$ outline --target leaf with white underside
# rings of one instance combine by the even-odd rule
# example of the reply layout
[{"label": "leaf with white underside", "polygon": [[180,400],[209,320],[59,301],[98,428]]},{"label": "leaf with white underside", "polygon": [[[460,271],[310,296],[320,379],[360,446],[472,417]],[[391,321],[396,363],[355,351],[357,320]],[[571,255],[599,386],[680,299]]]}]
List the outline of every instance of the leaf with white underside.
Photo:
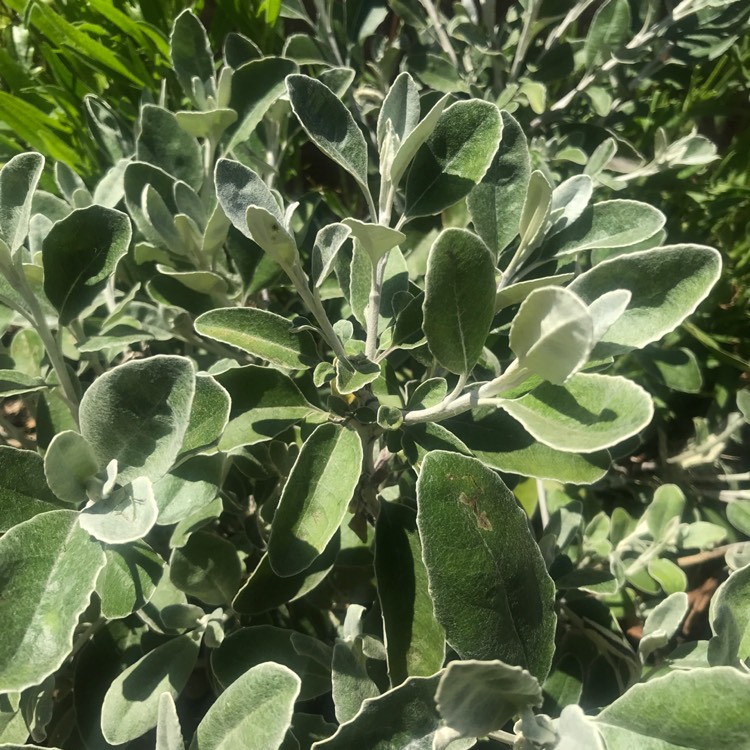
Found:
[{"label": "leaf with white underside", "polygon": [[385,98],[379,113],[377,125],[377,136],[378,146],[382,149],[386,131],[386,123],[390,120],[394,133],[398,138],[401,144],[418,124],[420,111],[419,93],[417,87],[412,78],[407,72],[402,72],[396,77]]},{"label": "leaf with white underside", "polygon": [[468,374],[479,359],[492,322],[495,296],[494,264],[491,254],[479,238],[466,230],[449,227],[439,235],[430,251],[425,282],[424,329],[431,352],[443,367],[457,374]]},{"label": "leaf with white underside", "polygon": [[336,255],[351,234],[351,228],[343,223],[335,223],[325,226],[317,233],[312,252],[312,281],[316,287],[320,287],[333,269]]},{"label": "leaf with white underside", "polygon": [[287,89],[292,110],[310,139],[328,156],[353,176],[365,194],[370,195],[367,183],[367,148],[364,136],[348,110],[337,96],[323,83],[307,76],[295,74],[286,77]]},{"label": "leaf with white underside", "polygon": [[12,528],[0,540],[0,615],[4,624],[0,647],[0,692],[20,691],[38,684],[60,667],[71,651],[73,636],[80,616],[87,607],[99,573],[105,563],[105,556],[100,545],[78,526],[78,513],[71,510],[60,510],[38,515]]},{"label": "leaf with white underside", "polygon": [[275,573],[281,576],[292,576],[308,568],[323,551],[340,526],[360,477],[363,453],[361,440],[356,432],[334,424],[319,425],[303,446],[284,487],[273,521],[268,546],[269,561]]},{"label": "leaf with white underside", "polygon": [[595,349],[594,356],[606,356],[643,347],[647,344],[657,340],[684,321],[708,294],[720,276],[722,263],[720,254],[713,248],[697,245],[683,244],[642,251],[604,261],[575,279],[568,288],[580,296],[588,304],[612,289],[630,290],[631,299],[625,312],[609,329]]},{"label": "leaf with white underside", "polygon": [[496,473],[474,458],[443,451],[427,453],[417,482],[418,524],[436,617],[445,630],[447,641],[462,659],[499,659],[508,664],[522,666],[541,680],[548,674],[553,653],[556,618],[554,612],[554,585],[547,572],[541,553],[528,528],[528,520],[511,493]]},{"label": "leaf with white underside", "polygon": [[12,254],[21,247],[27,235],[32,206],[32,198],[46,161],[40,153],[25,153],[16,155],[7,162],[0,171],[0,240],[5,241]]},{"label": "leaf with white underside", "polygon": [[44,457],[44,471],[49,487],[61,500],[71,503],[82,503],[88,500],[87,490],[90,481],[98,472],[99,466],[92,448],[82,436],[74,431],[66,430],[55,435],[48,447]]},{"label": "leaf with white underside", "polygon": [[636,434],[648,425],[653,415],[653,404],[647,391],[625,377],[583,373],[577,373],[563,385],[542,384],[526,395],[516,400],[503,400],[499,406],[521,423],[534,438],[555,449],[567,452],[593,452],[613,446]]},{"label": "leaf with white underside", "polygon": [[200,334],[233,346],[253,355],[266,360],[272,364],[287,369],[306,369],[316,364],[318,359],[314,341],[308,331],[295,332],[293,324],[279,315],[268,311],[256,308],[235,308],[213,309],[195,319],[195,330]]},{"label": "leaf with white underside", "polygon": [[424,142],[428,139],[435,129],[440,118],[450,99],[450,95],[445,95],[440,99],[417,125],[410,131],[401,144],[392,162],[390,174],[391,183],[394,188],[398,186],[407,168]]},{"label": "leaf with white underside", "polygon": [[735,748],[747,747],[748,717],[750,713],[750,676],[730,667],[713,667],[674,672],[634,686],[602,711],[593,721],[603,737],[608,750],[683,750],[715,750],[720,747]]},{"label": "leaf with white underside", "polygon": [[158,355],[146,359],[132,361],[114,368],[99,377],[84,394],[80,407],[80,423],[82,435],[92,447],[101,467],[105,466],[113,459],[117,459],[119,468],[118,481],[123,485],[141,475],[155,481],[168,471],[180,451],[190,418],[191,406],[195,390],[195,378],[191,361],[187,358],[168,355]]},{"label": "leaf with white underside", "polygon": [[555,234],[564,229],[578,219],[586,208],[593,193],[593,182],[588,175],[582,174],[571,177],[555,187],[552,193],[549,218],[551,226],[549,234]]},{"label": "leaf with white underside", "polygon": [[156,733],[156,743],[155,750],[185,750],[181,727],[177,713],[174,699],[170,693],[166,692],[160,696],[158,710],[158,719]]},{"label": "leaf with white underside", "polygon": [[442,674],[435,696],[437,708],[447,725],[464,736],[481,737],[501,728],[524,709],[542,705],[542,689],[537,679],[521,667],[508,665],[499,660],[485,661],[469,660],[451,662]]},{"label": "leaf with white underside", "polygon": [[552,383],[561,384],[586,363],[594,343],[594,323],[586,305],[577,295],[562,287],[545,287],[531,292],[521,305],[512,325],[510,335],[510,347],[517,357],[520,365]]},{"label": "leaf with white underside", "polygon": [[141,539],[151,530],[156,522],[158,510],[154,497],[152,483],[147,477],[136,477],[129,485],[116,489],[107,497],[99,500],[81,511],[79,520],[81,527],[98,540],[108,544],[123,544]]},{"label": "leaf with white underside", "polygon": [[406,237],[402,232],[379,224],[367,223],[351,218],[345,218],[342,223],[350,228],[352,237],[356,239],[374,264],[384,255],[404,241]]},{"label": "leaf with white underside", "polygon": [[192,672],[198,656],[200,644],[193,632],[180,636],[158,646],[122,672],[113,682],[105,695],[102,707],[101,725],[104,738],[112,745],[123,744],[140,737],[158,724],[159,704],[162,693],[168,692],[174,699],[180,694]]},{"label": "leaf with white underside", "polygon": [[649,614],[644,624],[642,637],[638,646],[638,651],[641,658],[644,663],[649,655],[658,649],[666,646],[677,631],[689,609],[687,593],[681,592],[675,592],[659,603]]},{"label": "leaf with white underside", "polygon": [[473,100],[456,102],[443,112],[434,130],[415,155],[406,183],[404,215],[409,218],[434,215],[454,204],[469,193],[485,174],[497,149],[502,133],[502,119],[496,106],[488,102]]},{"label": "leaf with white underside", "polygon": [[287,667],[272,662],[256,665],[228,687],[211,707],[199,725],[190,746],[191,750],[278,750],[291,723],[294,704],[300,689],[300,678]]}]

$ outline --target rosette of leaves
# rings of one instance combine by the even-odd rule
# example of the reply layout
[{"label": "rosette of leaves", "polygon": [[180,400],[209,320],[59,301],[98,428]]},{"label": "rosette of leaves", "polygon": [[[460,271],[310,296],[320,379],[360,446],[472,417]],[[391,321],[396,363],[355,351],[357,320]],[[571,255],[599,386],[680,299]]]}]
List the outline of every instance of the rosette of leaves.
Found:
[{"label": "rosette of leaves", "polygon": [[[606,472],[610,449],[640,434],[652,416],[651,398],[636,383],[607,371],[615,357],[653,342],[680,324],[709,292],[721,269],[718,252],[702,245],[663,245],[661,212],[635,200],[592,201],[592,180],[581,174],[554,186],[532,163],[524,133],[511,115],[484,99],[423,96],[408,72],[396,76],[375,119],[345,105],[351,73],[270,56],[215,68],[203,26],[189,11],[176,20],[170,44],[175,74],[193,108],[174,113],[157,104],[143,105],[134,146],[91,193],[68,168],[55,171],[64,200],[37,188],[44,161],[39,154],[19,154],[0,171],[0,298],[9,339],[2,395],[20,396],[38,418],[38,447],[1,446],[0,604],[6,631],[0,645],[1,740],[12,748],[31,738],[67,748],[152,743],[167,750],[212,748],[469,747],[485,735],[537,747],[629,742],[644,706],[681,706],[665,718],[652,707],[638,732],[655,747],[743,742],[747,700],[712,713],[709,728],[696,729],[695,685],[702,681],[714,693],[746,694],[741,608],[736,577],[716,619],[710,665],[677,670],[626,690],[641,674],[620,675],[616,699],[596,719],[584,715],[573,684],[553,717],[535,712],[560,680],[555,627],[562,608],[546,555],[509,486],[521,476],[590,484]],[[288,141],[314,144],[362,196],[360,215],[336,215],[343,203],[292,193],[277,172]],[[656,533],[650,525],[618,550],[635,567]],[[95,127],[111,137],[111,121],[100,116]],[[313,714],[322,695],[334,711]]]}]

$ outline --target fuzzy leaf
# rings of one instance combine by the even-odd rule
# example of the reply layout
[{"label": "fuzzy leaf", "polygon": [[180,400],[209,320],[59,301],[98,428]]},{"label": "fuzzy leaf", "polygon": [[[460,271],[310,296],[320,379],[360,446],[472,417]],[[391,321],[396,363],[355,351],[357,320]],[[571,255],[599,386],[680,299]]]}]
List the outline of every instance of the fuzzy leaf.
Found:
[{"label": "fuzzy leaf", "polygon": [[352,175],[362,188],[365,193],[369,194],[367,183],[367,148],[364,137],[352,116],[337,96],[324,84],[307,76],[295,74],[287,76],[286,83],[292,109],[309,138],[328,156]]},{"label": "fuzzy leaf", "polygon": [[239,587],[241,575],[241,566],[234,545],[228,541],[213,533],[205,531],[198,531],[191,534],[186,544],[172,552],[169,563],[170,579],[175,586],[190,596],[193,596],[210,605],[222,605],[231,602]]},{"label": "fuzzy leaf", "polygon": [[107,742],[114,745],[123,744],[139,737],[157,725],[161,695],[166,692],[174,699],[180,694],[192,672],[199,654],[199,644],[193,632],[180,636],[158,646],[126,669],[113,681],[104,698],[101,719],[102,733]]},{"label": "fuzzy leaf", "polygon": [[233,608],[238,612],[251,615],[262,614],[301,597],[316,587],[328,574],[332,569],[340,548],[340,535],[336,533],[318,558],[304,571],[294,576],[284,577],[278,576],[270,566],[267,553],[263,556],[243,587],[239,591],[232,604]]},{"label": "fuzzy leaf", "polygon": [[714,750],[718,747],[742,747],[747,744],[747,718],[750,713],[750,676],[730,667],[715,667],[710,669],[693,669],[686,671],[677,671],[632,687],[606,708],[593,720],[603,737],[608,750],[631,750],[636,747],[646,750],[672,750],[679,748],[694,750]]},{"label": "fuzzy leaf", "polygon": [[650,423],[653,413],[653,404],[647,392],[635,383],[623,377],[578,373],[561,386],[544,383],[519,399],[502,401],[502,408],[521,423],[532,436],[553,448],[567,452],[593,452],[615,445],[636,434]]},{"label": "fuzzy leaf", "polygon": [[624,289],[631,292],[631,300],[625,312],[606,333],[594,351],[594,355],[606,356],[642,347],[659,339],[686,319],[707,295],[720,276],[721,256],[714,248],[685,244],[638,252],[604,261],[575,279],[568,288],[589,304],[604,293],[613,289]]},{"label": "fuzzy leaf", "polygon": [[38,515],[10,529],[0,540],[0,613],[4,625],[3,636],[0,640],[0,692],[20,691],[40,683],[60,667],[71,651],[73,635],[80,616],[87,607],[99,573],[105,563],[105,555],[100,546],[78,524],[78,515],[75,511],[60,510]]},{"label": "fuzzy leaf", "polygon": [[44,455],[44,472],[49,487],[57,497],[66,502],[79,504],[88,500],[87,490],[89,480],[99,472],[99,465],[92,448],[80,434],[69,430],[56,434]]},{"label": "fuzzy leaf", "polygon": [[42,456],[33,451],[23,450],[3,445],[0,448],[0,533],[5,532],[20,523],[28,520],[39,514],[61,509],[61,503],[47,484]]},{"label": "fuzzy leaf", "polygon": [[389,677],[392,685],[396,686],[410,676],[431,676],[442,667],[445,657],[445,635],[443,629],[434,616],[432,601],[428,589],[427,571],[422,560],[422,551],[416,525],[416,514],[410,507],[382,501],[376,527],[375,571],[379,598],[383,618]]},{"label": "fuzzy leaf", "polygon": [[363,453],[361,441],[357,433],[335,424],[326,424],[318,427],[305,442],[284,487],[273,521],[268,547],[269,561],[275,573],[281,576],[290,576],[303,572],[322,553],[340,525],[360,477]]},{"label": "fuzzy leaf", "polygon": [[545,243],[544,252],[546,256],[562,257],[593,249],[622,248],[637,244],[657,234],[665,224],[666,219],[663,213],[647,204],[631,200],[616,199],[597,203],[585,210],[580,217],[552,239]]},{"label": "fuzzy leaf", "polygon": [[195,381],[196,389],[191,408],[189,421],[180,452],[192,451],[209,445],[220,438],[228,422],[231,404],[229,393],[210,375],[206,373],[197,373]]},{"label": "fuzzy leaf", "polygon": [[417,484],[418,524],[436,617],[445,629],[447,641],[463,659],[500,659],[508,664],[522,666],[541,680],[548,674],[553,653],[556,618],[554,612],[554,585],[547,572],[541,553],[529,531],[526,517],[511,493],[496,474],[474,458],[435,450],[425,457]]},{"label": "fuzzy leaf", "polygon": [[147,359],[132,361],[114,368],[98,378],[85,393],[80,406],[81,433],[92,447],[102,469],[113,459],[117,459],[119,469],[118,480],[122,485],[140,476],[155,480],[166,474],[179,453],[189,423],[191,406],[195,389],[195,378],[190,360],[178,356],[158,355]]},{"label": "fuzzy leaf", "polygon": [[480,357],[492,322],[495,296],[494,264],[490,253],[480,239],[466,230],[458,229],[446,229],[438,236],[430,251],[425,283],[424,330],[432,353],[440,364],[450,371],[459,374],[469,374]]},{"label": "fuzzy leaf", "polygon": [[107,561],[96,582],[96,590],[101,602],[101,614],[109,620],[123,618],[143,607],[151,597],[163,573],[163,561],[143,540],[132,544],[108,547],[106,551]]},{"label": "fuzzy leaf", "polygon": [[478,100],[456,102],[444,111],[430,136],[417,152],[407,179],[404,215],[409,218],[436,214],[452,205],[468,194],[485,175],[500,142],[503,126],[499,111],[494,104]]},{"label": "fuzzy leaf", "polygon": [[583,455],[556,450],[535,439],[514,419],[502,410],[493,409],[470,412],[442,423],[463,441],[473,454],[487,465],[500,471],[544,479],[549,479],[577,484],[590,484],[603,477],[609,468],[611,461],[609,454],[603,451]]},{"label": "fuzzy leaf", "polygon": [[231,407],[228,424],[219,441],[219,449],[227,453],[243,445],[251,445],[271,439],[292,425],[306,419],[320,421],[326,414],[308,402],[293,381],[285,375],[273,369],[254,365],[238,368],[233,368],[216,376],[216,380],[227,390],[231,397]]},{"label": "fuzzy leaf", "polygon": [[532,291],[524,301],[512,323],[510,335],[510,347],[516,355],[521,366],[552,383],[561,384],[582,367],[587,361],[594,342],[594,324],[587,307],[579,297],[564,287],[547,287]]},{"label": "fuzzy leaf", "polygon": [[4,241],[12,253],[22,246],[27,235],[32,209],[32,199],[46,160],[40,153],[23,153],[13,157],[0,169],[0,240]]},{"label": "fuzzy leaf", "polygon": [[127,253],[132,234],[130,222],[127,216],[119,211],[94,205],[74,211],[53,226],[43,243],[44,287],[45,294],[59,314],[61,324],[66,325],[83,313],[104,289],[121,258]]},{"label": "fuzzy leaf", "polygon": [[525,197],[531,173],[529,151],[525,134],[516,120],[507,111],[502,111],[502,139],[490,166],[479,184],[472,189],[467,199],[467,204],[475,230],[495,256],[504,250],[517,235]]},{"label": "fuzzy leaf", "polygon": [[539,682],[527,671],[517,666],[510,666],[500,661],[470,661],[452,661],[442,675],[435,696],[438,711],[448,726],[458,731],[461,735],[479,737],[502,728],[509,720],[526,708],[542,706],[542,691]]},{"label": "fuzzy leaf", "polygon": [[377,138],[379,147],[382,148],[386,130],[386,123],[390,121],[395,135],[399,138],[400,144],[413,131],[419,120],[420,109],[419,94],[416,85],[410,75],[406,72],[402,72],[396,77],[385,98],[378,117],[377,128]]},{"label": "fuzzy leaf", "polygon": [[98,540],[108,544],[123,544],[141,539],[151,530],[156,522],[158,510],[153,493],[153,486],[147,477],[137,477],[127,486],[116,489],[107,497],[99,500],[82,511],[79,519],[81,527]]},{"label": "fuzzy leaf", "polygon": [[239,115],[238,125],[233,131],[224,152],[229,153],[239,144],[248,140],[271,106],[285,91],[285,80],[288,75],[298,72],[298,65],[294,61],[278,57],[265,57],[260,59],[248,61],[235,70],[232,79],[232,93],[230,105]]},{"label": "fuzzy leaf", "polygon": [[201,85],[203,94],[212,93],[215,88],[213,59],[207,34],[205,29],[196,15],[188,9],[178,15],[174,23],[170,40],[172,63],[179,82],[185,94],[196,103],[200,105],[194,95],[193,79],[197,78]]},{"label": "fuzzy leaf", "polygon": [[177,179],[186,183],[196,191],[200,188],[204,175],[201,150],[196,138],[188,134],[180,125],[175,114],[164,108],[147,103],[140,111],[140,129],[136,144],[136,159],[157,166]]},{"label": "fuzzy leaf", "polygon": [[299,700],[310,700],[331,690],[330,668],[325,666],[311,656],[298,651],[301,642],[313,651],[320,647],[328,650],[327,657],[330,662],[330,649],[321,642],[309,636],[288,629],[266,625],[259,625],[239,629],[230,635],[211,654],[211,666],[214,674],[223,688],[227,688],[253,667],[264,662],[270,661],[286,666],[298,675],[301,681]]},{"label": "fuzzy leaf", "polygon": [[318,360],[315,343],[308,331],[294,332],[292,323],[279,315],[257,308],[235,308],[216,309],[203,314],[195,320],[195,329],[200,334],[236,347],[248,353],[265,360],[276,366],[287,369],[306,369],[315,365]]},{"label": "fuzzy leaf", "polygon": [[294,703],[300,690],[300,678],[287,667],[270,662],[253,667],[228,687],[211,707],[199,725],[190,746],[190,750],[232,750],[240,747],[244,750],[277,750],[281,745],[291,722]]}]

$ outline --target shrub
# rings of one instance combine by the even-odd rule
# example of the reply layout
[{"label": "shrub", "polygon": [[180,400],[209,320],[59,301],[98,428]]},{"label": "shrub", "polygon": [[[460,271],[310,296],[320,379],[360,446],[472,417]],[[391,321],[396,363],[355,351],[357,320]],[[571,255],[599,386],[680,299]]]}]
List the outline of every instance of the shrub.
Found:
[{"label": "shrub", "polygon": [[[481,737],[526,748],[619,747],[629,742],[702,748],[745,743],[749,679],[745,671],[748,568],[739,568],[720,588],[711,611],[712,637],[687,648],[669,646],[687,611],[684,575],[673,556],[723,541],[724,528],[690,517],[678,486],[662,485],[642,518],[600,513],[590,520],[548,480],[585,486],[603,477],[615,452],[649,425],[654,409],[647,390],[610,369],[622,355],[659,340],[692,313],[720,276],[721,255],[701,244],[665,245],[664,215],[650,205],[630,199],[593,200],[592,168],[561,181],[533,160],[522,128],[512,114],[483,99],[422,92],[408,71],[397,75],[377,107],[360,107],[348,94],[355,72],[336,66],[309,77],[291,57],[263,57],[237,36],[218,72],[201,22],[189,10],[176,18],[170,56],[189,109],[144,103],[133,135],[94,97],[87,101],[90,127],[114,164],[92,188],[60,162],[54,171],[61,198],[39,188],[45,158],[36,152],[16,156],[0,171],[0,290],[7,346],[0,395],[19,396],[36,420],[36,443],[10,424],[14,445],[1,446],[0,604],[7,631],[0,643],[1,739],[13,748],[29,739],[62,747],[153,746],[166,750],[219,748],[471,747]],[[633,589],[651,598],[638,653],[625,638],[616,616]],[[537,523],[524,512],[521,478],[534,479]],[[743,392],[732,431],[749,415]],[[706,714],[706,694],[718,698]]]}]

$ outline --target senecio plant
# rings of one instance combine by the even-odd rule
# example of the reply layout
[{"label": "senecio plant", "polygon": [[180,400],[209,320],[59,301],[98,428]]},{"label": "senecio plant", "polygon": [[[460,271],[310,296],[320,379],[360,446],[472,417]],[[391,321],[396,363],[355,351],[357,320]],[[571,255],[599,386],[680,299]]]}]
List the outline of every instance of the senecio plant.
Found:
[{"label": "senecio plant", "polygon": [[[664,245],[663,214],[634,200],[593,200],[592,179],[582,173],[553,186],[533,160],[518,121],[490,101],[424,92],[402,71],[374,108],[343,104],[354,71],[332,67],[311,78],[291,58],[261,57],[247,39],[234,37],[218,75],[202,24],[187,11],[176,20],[171,42],[174,70],[191,107],[173,114],[163,103],[143,103],[134,138],[107,103],[86,99],[90,128],[113,164],[92,192],[61,163],[54,170],[62,198],[39,188],[44,159],[33,152],[14,157],[0,172],[0,298],[5,340],[2,396],[19,396],[36,418],[36,441],[7,423],[14,444],[0,445],[0,608],[0,741],[3,747],[113,747],[208,750],[464,748],[495,742],[531,750],[746,747],[750,694],[743,606],[750,584],[746,567],[723,584],[711,608],[712,639],[672,652],[667,648],[687,610],[687,597],[667,553],[694,546],[710,523],[682,521],[685,497],[667,484],[639,523],[623,513],[610,528],[586,528],[571,505],[532,524],[510,489],[523,477],[586,485],[604,476],[614,449],[649,425],[653,403],[640,385],[608,372],[617,356],[658,340],[688,317],[718,279],[718,251],[698,244]],[[604,601],[627,588],[670,595],[649,614],[639,654],[632,649]],[[342,190],[287,196],[283,177],[313,145],[329,159]]]}]

